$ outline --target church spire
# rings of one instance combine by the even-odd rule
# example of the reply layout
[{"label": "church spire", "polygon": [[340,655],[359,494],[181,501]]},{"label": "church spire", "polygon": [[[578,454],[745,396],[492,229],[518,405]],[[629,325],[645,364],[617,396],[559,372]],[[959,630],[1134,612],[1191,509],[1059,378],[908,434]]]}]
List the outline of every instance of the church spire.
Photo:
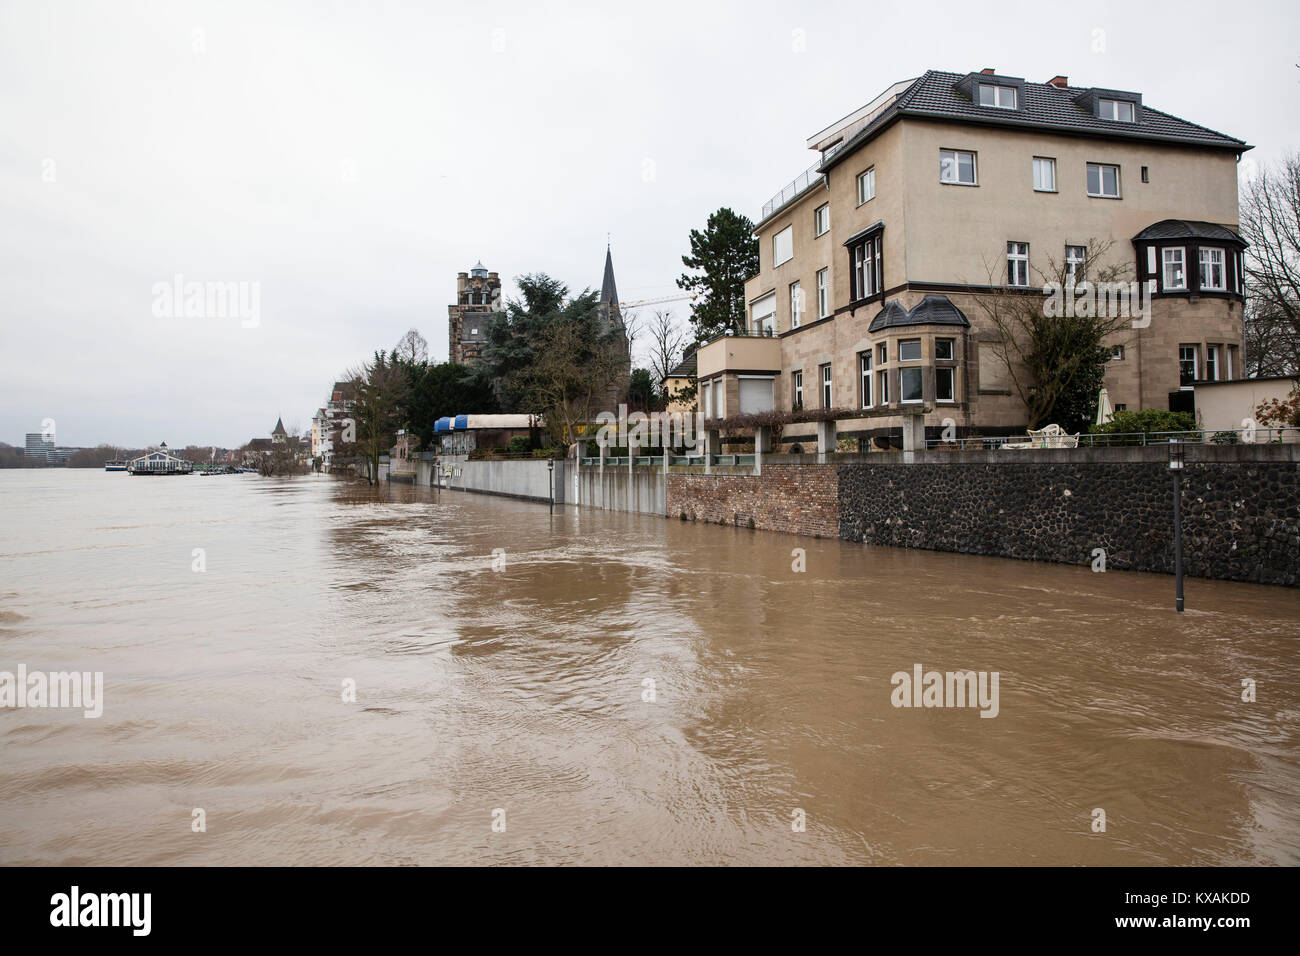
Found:
[{"label": "church spire", "polygon": [[615,280],[610,247],[607,243],[607,252],[601,289],[598,303],[604,316],[608,321],[611,327],[622,325],[622,320]]}]

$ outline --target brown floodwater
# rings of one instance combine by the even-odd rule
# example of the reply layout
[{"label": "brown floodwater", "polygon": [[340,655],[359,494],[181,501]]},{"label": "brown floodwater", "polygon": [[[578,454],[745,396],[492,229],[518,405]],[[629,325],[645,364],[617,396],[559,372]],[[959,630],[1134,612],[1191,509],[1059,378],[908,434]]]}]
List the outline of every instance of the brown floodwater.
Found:
[{"label": "brown floodwater", "polygon": [[[0,471],[0,670],[103,672],[103,716],[90,720],[74,709],[0,709],[0,864],[1209,864],[1300,863],[1300,593],[1280,588],[1188,580],[1186,614],[1172,612],[1173,578],[867,546],[615,513],[563,510],[513,500],[398,486],[374,492],[325,477],[274,480],[251,476],[146,478],[89,471]],[[924,670],[998,672],[997,717],[969,707],[894,707],[892,674]],[[1242,702],[1242,680],[1255,681],[1257,701]],[[1095,808],[1106,811],[1106,832],[1093,832]],[[207,832],[192,831],[195,808],[202,808]]]}]

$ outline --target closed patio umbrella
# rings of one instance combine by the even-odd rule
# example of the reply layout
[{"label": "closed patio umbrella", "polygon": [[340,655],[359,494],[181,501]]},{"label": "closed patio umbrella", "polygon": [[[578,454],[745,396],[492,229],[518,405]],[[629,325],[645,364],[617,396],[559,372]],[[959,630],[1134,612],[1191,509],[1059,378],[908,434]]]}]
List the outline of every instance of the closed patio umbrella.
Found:
[{"label": "closed patio umbrella", "polygon": [[1099,394],[1096,424],[1101,425],[1108,423],[1113,417],[1114,411],[1106,388],[1102,387]]}]

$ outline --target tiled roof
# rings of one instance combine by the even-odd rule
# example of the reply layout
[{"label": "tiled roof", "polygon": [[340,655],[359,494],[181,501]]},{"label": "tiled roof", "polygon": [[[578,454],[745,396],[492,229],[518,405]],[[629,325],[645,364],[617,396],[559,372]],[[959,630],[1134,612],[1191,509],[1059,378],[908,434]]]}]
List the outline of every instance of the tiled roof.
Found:
[{"label": "tiled roof", "polygon": [[696,353],[693,349],[669,372],[666,378],[687,378],[694,377],[697,372],[697,358]]},{"label": "tiled roof", "polygon": [[945,325],[969,327],[970,323],[964,314],[945,295],[928,295],[910,310],[906,310],[895,300],[889,300],[881,310],[873,319],[868,329],[869,334],[890,328],[927,325]]},{"label": "tiled roof", "polygon": [[1246,244],[1238,234],[1229,228],[1211,222],[1171,219],[1167,219],[1146,227],[1134,237],[1134,241],[1142,241],[1176,239],[1205,239],[1239,245],[1244,248]]},{"label": "tiled roof", "polygon": [[1105,96],[1106,91],[1014,80],[1023,97],[1018,110],[981,106],[958,86],[971,75],[931,70],[919,78],[870,124],[831,152],[820,169],[829,169],[899,116],[907,116],[1010,127],[1050,130],[1111,138],[1152,140],[1243,151],[1251,148],[1243,141],[1140,104],[1135,123],[1101,119],[1090,110],[1088,95],[1091,91]]}]

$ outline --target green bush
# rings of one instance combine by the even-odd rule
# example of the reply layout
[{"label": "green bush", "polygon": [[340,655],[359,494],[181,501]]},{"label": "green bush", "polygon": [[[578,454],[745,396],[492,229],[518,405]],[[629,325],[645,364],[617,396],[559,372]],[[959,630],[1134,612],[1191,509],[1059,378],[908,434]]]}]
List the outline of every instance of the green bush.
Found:
[{"label": "green bush", "polygon": [[527,436],[513,436],[509,442],[509,452],[513,454],[525,454],[529,452],[531,447],[529,437]]},{"label": "green bush", "polygon": [[1195,416],[1189,412],[1174,412],[1158,409],[1144,409],[1135,411],[1123,411],[1115,412],[1111,420],[1103,425],[1093,425],[1090,430],[1094,434],[1178,432],[1196,430]]}]

